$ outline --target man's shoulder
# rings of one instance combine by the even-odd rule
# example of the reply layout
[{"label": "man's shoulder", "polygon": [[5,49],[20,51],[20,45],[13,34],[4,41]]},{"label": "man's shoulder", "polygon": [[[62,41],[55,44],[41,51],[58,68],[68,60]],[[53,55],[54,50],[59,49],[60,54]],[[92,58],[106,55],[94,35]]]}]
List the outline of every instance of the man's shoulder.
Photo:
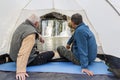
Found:
[{"label": "man's shoulder", "polygon": [[88,25],[84,25],[86,24],[79,26],[78,30],[83,31],[85,31],[89,29]]},{"label": "man's shoulder", "polygon": [[75,30],[80,31],[84,31],[85,29],[85,25],[81,25],[83,26],[80,26]]},{"label": "man's shoulder", "polygon": [[20,24],[18,28],[25,30],[35,30],[35,28],[31,25],[23,23],[21,24]]},{"label": "man's shoulder", "polygon": [[87,25],[83,25],[81,26],[76,29],[76,33],[85,34],[88,32],[88,26]]}]

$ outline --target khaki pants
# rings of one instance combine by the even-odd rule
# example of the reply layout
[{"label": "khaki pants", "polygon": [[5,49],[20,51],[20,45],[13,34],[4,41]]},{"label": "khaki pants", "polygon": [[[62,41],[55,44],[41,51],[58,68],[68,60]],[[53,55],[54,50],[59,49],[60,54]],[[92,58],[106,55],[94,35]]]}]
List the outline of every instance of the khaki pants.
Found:
[{"label": "khaki pants", "polygon": [[63,46],[59,46],[57,49],[58,52],[60,56],[65,58],[74,63],[75,64],[80,65],[80,61],[76,58],[72,52],[73,51],[71,51],[67,49]]}]

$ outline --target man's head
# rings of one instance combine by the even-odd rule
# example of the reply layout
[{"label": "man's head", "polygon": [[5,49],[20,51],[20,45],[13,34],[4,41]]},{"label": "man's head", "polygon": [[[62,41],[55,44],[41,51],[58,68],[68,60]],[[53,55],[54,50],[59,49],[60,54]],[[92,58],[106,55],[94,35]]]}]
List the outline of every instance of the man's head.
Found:
[{"label": "man's head", "polygon": [[37,15],[33,14],[27,19],[31,22],[32,22],[35,27],[38,28],[40,24],[39,23],[40,19]]},{"label": "man's head", "polygon": [[79,13],[75,13],[77,14],[73,14],[71,18],[71,23],[73,28],[77,28],[75,27],[77,26],[83,22],[82,17]]}]

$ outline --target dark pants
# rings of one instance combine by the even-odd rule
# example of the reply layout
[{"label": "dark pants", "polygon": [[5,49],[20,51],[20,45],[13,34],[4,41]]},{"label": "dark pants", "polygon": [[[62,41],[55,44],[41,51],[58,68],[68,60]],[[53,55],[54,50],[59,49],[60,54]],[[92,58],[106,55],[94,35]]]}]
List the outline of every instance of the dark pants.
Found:
[{"label": "dark pants", "polygon": [[65,58],[74,63],[75,64],[80,65],[80,61],[75,57],[76,56],[72,53],[73,52],[67,49],[63,46],[59,46],[57,49],[58,52],[60,56]]},{"label": "dark pants", "polygon": [[[45,51],[47,52],[43,52],[41,53],[37,52],[34,54],[38,54],[37,55],[33,61],[26,66],[31,66],[44,64],[50,62],[54,56],[54,52],[52,51]],[[10,54],[2,54],[4,55],[0,55],[0,64],[6,63],[9,62],[13,62],[9,55]]]},{"label": "dark pants", "polygon": [[54,52],[52,51],[45,51],[47,52],[43,52],[41,53],[37,52],[37,55],[33,61],[26,66],[31,66],[44,64],[50,62],[54,56]]}]

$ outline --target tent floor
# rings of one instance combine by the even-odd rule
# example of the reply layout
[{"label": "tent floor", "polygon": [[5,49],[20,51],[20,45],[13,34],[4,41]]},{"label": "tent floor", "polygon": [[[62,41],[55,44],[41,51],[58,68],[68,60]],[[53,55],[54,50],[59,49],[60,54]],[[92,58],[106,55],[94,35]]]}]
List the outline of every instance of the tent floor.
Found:
[{"label": "tent floor", "polygon": [[[111,75],[100,75],[100,74],[92,76],[89,76],[85,74],[74,74],[62,73],[58,73],[48,72],[50,73],[45,72],[41,73],[42,72],[30,72],[28,73],[30,77],[27,78],[27,80],[120,80],[120,79],[118,79]],[[16,80],[15,77],[15,72],[0,71],[0,80]]]}]

